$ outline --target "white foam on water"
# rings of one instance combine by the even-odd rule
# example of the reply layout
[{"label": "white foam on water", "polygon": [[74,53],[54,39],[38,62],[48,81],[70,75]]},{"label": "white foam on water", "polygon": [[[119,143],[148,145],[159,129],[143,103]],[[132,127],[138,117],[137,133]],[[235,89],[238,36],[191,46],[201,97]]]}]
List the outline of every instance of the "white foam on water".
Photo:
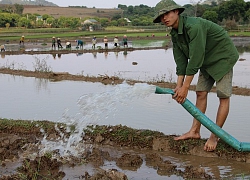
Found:
[{"label": "white foam on water", "polygon": [[55,141],[50,141],[46,140],[47,135],[45,134],[42,142],[40,148],[40,154],[57,150],[60,155],[64,157],[71,156],[80,156],[84,151],[85,147],[82,141],[84,134],[83,130],[89,125],[95,125],[99,122],[106,119],[110,116],[115,116],[117,111],[116,107],[120,104],[125,105],[130,102],[138,98],[145,98],[155,92],[155,86],[144,83],[137,83],[133,85],[130,85],[125,82],[115,86],[110,86],[110,90],[100,93],[86,94],[80,97],[77,103],[79,108],[79,112],[73,117],[67,115],[67,109],[64,113],[63,116],[59,121],[67,125],[67,131],[70,132],[70,126],[74,125],[75,127],[74,131],[68,139],[60,130],[56,125],[55,127],[61,137]]}]

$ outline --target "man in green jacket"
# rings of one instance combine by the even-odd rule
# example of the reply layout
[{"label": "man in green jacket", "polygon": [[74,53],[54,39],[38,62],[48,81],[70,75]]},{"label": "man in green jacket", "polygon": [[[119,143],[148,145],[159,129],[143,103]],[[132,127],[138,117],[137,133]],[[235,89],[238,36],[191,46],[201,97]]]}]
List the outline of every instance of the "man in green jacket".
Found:
[{"label": "man in green jacket", "polygon": [[[232,85],[233,67],[237,61],[239,56],[236,48],[225,30],[217,24],[201,18],[193,17],[187,17],[180,15],[184,10],[184,8],[178,5],[170,6],[163,0],[156,5],[157,13],[154,19],[154,23],[159,23],[161,22],[168,27],[172,27],[171,34],[170,32],[173,45],[173,53],[176,64],[177,84],[174,90],[175,94],[172,97],[179,103],[183,103],[188,93],[189,88],[195,74],[199,71],[199,75],[196,90],[196,107],[200,109],[204,114],[207,106],[207,96],[214,83],[216,83],[217,96],[219,99],[219,105],[217,113],[216,122],[218,126],[222,127],[225,122],[229,112],[230,97],[232,92]],[[201,139],[200,133],[201,123],[194,118],[191,128],[187,133],[175,138],[175,140],[182,140],[192,138]],[[219,139],[212,132],[204,147],[204,151],[213,151],[216,147]]]}]

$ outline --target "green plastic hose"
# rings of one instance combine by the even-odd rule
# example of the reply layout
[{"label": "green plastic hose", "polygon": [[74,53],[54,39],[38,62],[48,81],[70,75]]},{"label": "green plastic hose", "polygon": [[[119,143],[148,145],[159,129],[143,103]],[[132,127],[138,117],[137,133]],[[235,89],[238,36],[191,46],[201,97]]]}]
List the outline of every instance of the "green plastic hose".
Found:
[{"label": "green plastic hose", "polygon": [[[250,143],[244,142],[240,142],[236,139],[221,128],[211,120],[204,114],[193,104],[186,98],[186,100],[181,105],[196,119],[204,126],[218,137],[228,144],[234,148],[239,151],[244,151],[242,152],[250,151]],[[155,93],[158,94],[169,94],[174,95],[174,91],[172,89],[156,87]]]}]

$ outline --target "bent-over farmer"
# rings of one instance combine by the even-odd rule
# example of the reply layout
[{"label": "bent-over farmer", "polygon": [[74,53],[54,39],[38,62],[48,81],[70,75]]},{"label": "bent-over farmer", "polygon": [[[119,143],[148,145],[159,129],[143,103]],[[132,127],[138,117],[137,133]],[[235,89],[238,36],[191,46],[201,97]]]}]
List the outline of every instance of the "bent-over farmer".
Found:
[{"label": "bent-over farmer", "polygon": [[[163,0],[156,5],[157,13],[153,21],[155,23],[162,23],[171,28],[171,37],[173,45],[173,53],[176,64],[177,84],[174,90],[175,94],[172,97],[179,103],[183,103],[187,97],[189,88],[195,74],[199,72],[198,80],[196,88],[196,107],[201,110],[201,112],[205,113],[207,106],[207,102],[208,94],[215,82],[216,84],[217,97],[219,98],[219,105],[216,118],[216,124],[221,128],[224,124],[229,112],[230,97],[232,92],[232,85],[233,67],[237,61],[239,56],[236,48],[225,30],[218,25],[210,21],[197,17],[190,17],[182,16],[181,14],[184,10],[184,8],[178,5],[169,6],[166,0]],[[182,140],[192,138],[201,138],[200,133],[201,123],[194,118],[191,128],[187,133],[175,138],[175,140]],[[216,147],[219,139],[212,132],[204,147],[204,151],[213,151]]]}]

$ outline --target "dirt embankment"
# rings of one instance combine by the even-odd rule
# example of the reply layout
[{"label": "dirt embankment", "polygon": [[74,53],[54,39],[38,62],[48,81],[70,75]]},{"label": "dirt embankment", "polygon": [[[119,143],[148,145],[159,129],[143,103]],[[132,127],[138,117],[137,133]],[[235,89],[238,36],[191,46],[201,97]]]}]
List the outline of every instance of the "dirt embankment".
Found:
[{"label": "dirt embankment", "polygon": [[[61,171],[63,165],[73,166],[77,166],[83,163],[91,165],[95,169],[95,173],[89,173],[93,170],[86,170],[76,177],[80,179],[109,179],[113,180],[122,179],[128,179],[126,174],[115,169],[104,170],[99,167],[103,166],[105,161],[115,162],[118,167],[125,170],[131,170],[135,171],[142,166],[144,161],[148,167],[154,167],[159,175],[165,176],[176,175],[185,179],[217,179],[206,172],[204,168],[187,165],[181,170],[175,164],[168,160],[163,160],[166,158],[159,152],[173,152],[179,154],[183,154],[207,157],[214,157],[239,161],[243,163],[250,163],[250,153],[243,152],[239,152],[230,147],[222,141],[219,142],[217,149],[213,152],[205,152],[203,149],[206,139],[194,140],[173,141],[173,137],[156,131],[131,129],[125,126],[103,126],[89,127],[85,129],[85,135],[82,140],[86,145],[91,144],[79,157],[70,157],[64,158],[59,156],[57,151],[48,152],[39,157],[38,153],[33,159],[27,156],[39,152],[39,145],[43,137],[41,130],[42,127],[48,135],[46,139],[52,141],[58,141],[62,138],[52,122],[44,121],[39,121],[35,122],[20,120],[16,121],[12,120],[1,119],[0,122],[0,167],[3,168],[11,161],[17,161],[22,157],[22,164],[12,175],[0,176],[0,180],[21,179],[30,180],[50,178],[60,180],[65,176],[65,172]],[[120,147],[125,148],[130,151],[118,154],[109,152]],[[66,126],[60,123],[60,131],[65,133],[66,137],[71,134],[66,133]],[[137,154],[138,150],[140,150],[141,154]]]}]

